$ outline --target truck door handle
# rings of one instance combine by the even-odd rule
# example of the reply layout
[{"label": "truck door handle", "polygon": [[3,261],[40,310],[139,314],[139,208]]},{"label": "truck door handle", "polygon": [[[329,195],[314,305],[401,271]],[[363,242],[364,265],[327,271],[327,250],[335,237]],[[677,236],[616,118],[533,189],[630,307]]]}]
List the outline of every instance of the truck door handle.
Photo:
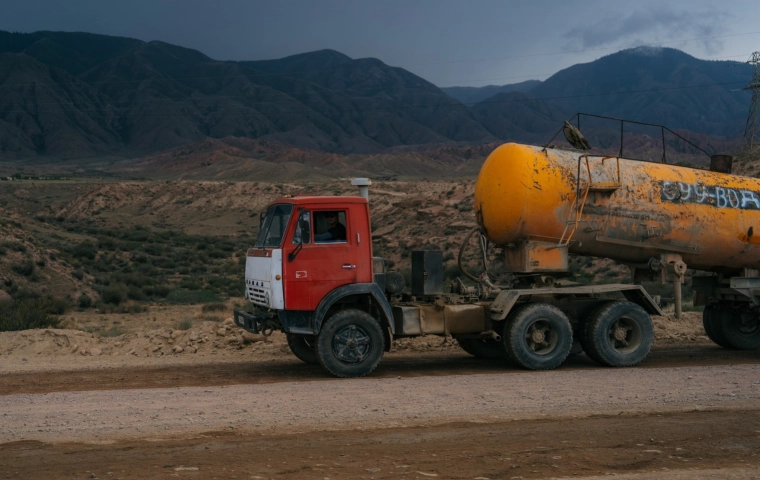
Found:
[{"label": "truck door handle", "polygon": [[353,265],[345,264],[341,267],[344,269],[355,269],[356,267],[356,265]]}]

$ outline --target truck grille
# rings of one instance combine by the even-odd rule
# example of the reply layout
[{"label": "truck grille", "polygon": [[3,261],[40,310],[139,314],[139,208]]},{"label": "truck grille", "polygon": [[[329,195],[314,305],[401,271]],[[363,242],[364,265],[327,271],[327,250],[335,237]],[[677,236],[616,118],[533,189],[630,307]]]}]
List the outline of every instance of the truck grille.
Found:
[{"label": "truck grille", "polygon": [[269,286],[269,282],[260,281],[252,280],[247,280],[247,291],[249,300],[255,303],[265,306],[269,306],[269,300],[268,296]]}]

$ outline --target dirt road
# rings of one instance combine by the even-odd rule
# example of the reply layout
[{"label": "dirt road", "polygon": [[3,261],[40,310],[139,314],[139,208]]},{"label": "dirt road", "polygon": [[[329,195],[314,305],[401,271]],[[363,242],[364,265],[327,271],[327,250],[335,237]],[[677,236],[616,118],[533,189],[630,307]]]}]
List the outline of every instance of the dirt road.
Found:
[{"label": "dirt road", "polygon": [[527,372],[495,362],[480,362],[452,349],[424,354],[405,352],[389,355],[371,379],[331,380],[318,369],[282,356],[244,362],[218,360],[186,365],[106,367],[91,370],[25,371],[0,375],[0,478],[376,478],[590,478],[614,474],[632,478],[760,478],[760,353],[734,352],[704,345],[656,350],[641,369],[609,369],[596,367],[580,355],[555,372]]}]

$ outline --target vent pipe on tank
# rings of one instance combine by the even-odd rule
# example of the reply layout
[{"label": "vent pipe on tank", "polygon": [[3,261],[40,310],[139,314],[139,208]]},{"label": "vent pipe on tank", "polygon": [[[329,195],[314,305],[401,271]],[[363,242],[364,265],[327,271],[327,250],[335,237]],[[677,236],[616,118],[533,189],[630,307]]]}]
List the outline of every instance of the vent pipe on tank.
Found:
[{"label": "vent pipe on tank", "polygon": [[364,198],[368,200],[368,188],[371,184],[371,180],[367,178],[355,178],[351,180],[351,185],[359,187],[360,195]]}]

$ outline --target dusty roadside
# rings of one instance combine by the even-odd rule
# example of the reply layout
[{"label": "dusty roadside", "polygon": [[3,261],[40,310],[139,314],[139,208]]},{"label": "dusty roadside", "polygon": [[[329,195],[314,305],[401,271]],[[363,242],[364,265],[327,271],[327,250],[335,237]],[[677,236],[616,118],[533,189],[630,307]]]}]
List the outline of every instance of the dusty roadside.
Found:
[{"label": "dusty roadside", "polygon": [[69,330],[39,330],[0,335],[0,474],[13,479],[88,478],[246,478],[256,479],[429,478],[507,479],[530,478],[608,478],[612,475],[631,479],[760,478],[760,354],[719,349],[704,338],[698,316],[691,314],[684,320],[657,318],[658,341],[649,358],[641,367],[629,369],[600,368],[582,355],[573,357],[560,369],[547,372],[526,372],[503,362],[481,361],[464,354],[454,342],[434,337],[399,342],[371,378],[332,380],[317,366],[304,365],[293,358],[281,336],[245,339],[239,328],[209,321],[188,330],[159,329],[110,338]]}]

